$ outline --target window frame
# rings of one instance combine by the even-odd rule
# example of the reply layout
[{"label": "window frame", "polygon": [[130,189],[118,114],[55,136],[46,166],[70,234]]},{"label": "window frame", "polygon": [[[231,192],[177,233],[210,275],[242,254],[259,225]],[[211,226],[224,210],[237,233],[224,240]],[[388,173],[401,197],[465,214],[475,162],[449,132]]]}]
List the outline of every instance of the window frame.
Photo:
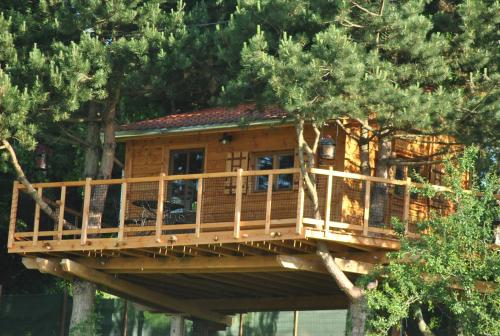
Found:
[{"label": "window frame", "polygon": [[[266,169],[259,169],[258,166],[259,158],[267,156],[272,156],[272,170],[281,169],[288,169],[286,168],[279,168],[279,162],[278,158],[281,156],[290,156],[292,159],[292,166],[288,168],[295,168],[295,149],[290,149],[288,150],[273,151],[253,152],[252,155],[252,168],[257,171],[260,170],[268,170]],[[281,174],[284,175],[288,175],[292,176],[292,182],[290,187],[284,188],[278,188],[278,178],[273,178],[273,185],[272,190],[275,192],[282,192],[293,191],[294,187],[293,186],[294,183],[293,174]],[[260,193],[267,191],[267,186],[264,188],[259,188],[258,178],[266,175],[259,175],[261,176],[256,176],[253,180],[252,192]]]}]

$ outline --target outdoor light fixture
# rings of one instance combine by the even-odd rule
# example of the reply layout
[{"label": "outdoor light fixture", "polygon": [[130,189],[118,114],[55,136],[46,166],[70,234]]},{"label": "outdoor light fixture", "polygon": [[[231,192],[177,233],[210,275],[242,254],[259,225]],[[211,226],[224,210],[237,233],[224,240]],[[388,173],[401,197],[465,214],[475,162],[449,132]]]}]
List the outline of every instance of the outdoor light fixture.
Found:
[{"label": "outdoor light fixture", "polygon": [[334,138],[333,140],[331,135],[327,135],[321,138],[320,141],[320,154],[321,158],[326,159],[334,159],[335,157],[336,147],[336,143],[338,136],[338,126],[337,124],[335,140]]},{"label": "outdoor light fixture", "polygon": [[320,140],[321,150],[320,154],[322,159],[333,159],[335,156],[336,143],[335,142],[330,135],[327,135]]},{"label": "outdoor light fixture", "polygon": [[225,132],[219,140],[220,143],[224,145],[225,145],[229,143],[233,140],[233,136],[226,133]]}]

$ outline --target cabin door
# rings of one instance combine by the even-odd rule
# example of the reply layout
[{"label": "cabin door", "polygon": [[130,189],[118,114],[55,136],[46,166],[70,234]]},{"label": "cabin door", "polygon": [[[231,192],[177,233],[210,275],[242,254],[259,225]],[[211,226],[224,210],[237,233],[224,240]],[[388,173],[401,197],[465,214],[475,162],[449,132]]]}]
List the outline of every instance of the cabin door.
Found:
[{"label": "cabin door", "polygon": [[[184,149],[182,150],[174,150],[170,151],[169,168],[169,175],[180,175],[204,173],[204,162],[205,154],[203,149]],[[180,205],[187,211],[195,209],[195,204],[197,196],[198,179],[193,179],[191,180],[176,180],[168,183],[168,198],[169,202]]]}]

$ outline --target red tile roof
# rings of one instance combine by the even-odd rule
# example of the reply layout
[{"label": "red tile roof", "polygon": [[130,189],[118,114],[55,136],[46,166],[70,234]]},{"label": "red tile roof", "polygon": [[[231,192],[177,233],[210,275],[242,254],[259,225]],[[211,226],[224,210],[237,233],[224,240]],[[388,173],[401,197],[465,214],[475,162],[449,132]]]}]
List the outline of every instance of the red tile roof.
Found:
[{"label": "red tile roof", "polygon": [[254,104],[244,104],[238,106],[229,108],[223,107],[208,108],[191,112],[164,116],[159,118],[126,124],[119,127],[118,131],[164,130],[179,128],[199,126],[210,126],[242,123],[242,124],[260,121],[279,120],[286,118],[286,112],[277,107],[267,107],[262,110],[258,110]]}]

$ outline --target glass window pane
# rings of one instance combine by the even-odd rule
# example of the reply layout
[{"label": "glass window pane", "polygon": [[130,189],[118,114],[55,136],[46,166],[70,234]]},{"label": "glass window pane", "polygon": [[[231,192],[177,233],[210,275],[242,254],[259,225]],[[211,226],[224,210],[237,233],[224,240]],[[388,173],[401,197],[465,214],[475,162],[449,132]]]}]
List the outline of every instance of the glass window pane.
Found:
[{"label": "glass window pane", "polygon": [[262,170],[273,169],[273,157],[270,155],[267,155],[263,156],[257,157],[256,164],[256,169],[258,170]]},{"label": "glass window pane", "polygon": [[187,153],[185,152],[172,152],[171,158],[172,162],[171,165],[170,173],[174,175],[181,174],[186,174],[187,172]]},{"label": "glass window pane", "polygon": [[203,151],[192,151],[194,152],[189,152],[189,174],[203,173],[204,155]]},{"label": "glass window pane", "polygon": [[278,174],[277,185],[277,189],[291,189],[293,184],[293,174],[280,174],[279,176]]},{"label": "glass window pane", "polygon": [[280,169],[293,168],[294,164],[294,156],[291,154],[286,154],[282,155],[278,155],[278,168]]},{"label": "glass window pane", "polygon": [[264,176],[257,176],[256,179],[256,183],[255,190],[260,191],[262,191],[267,190],[268,184],[268,176],[266,175]]}]

